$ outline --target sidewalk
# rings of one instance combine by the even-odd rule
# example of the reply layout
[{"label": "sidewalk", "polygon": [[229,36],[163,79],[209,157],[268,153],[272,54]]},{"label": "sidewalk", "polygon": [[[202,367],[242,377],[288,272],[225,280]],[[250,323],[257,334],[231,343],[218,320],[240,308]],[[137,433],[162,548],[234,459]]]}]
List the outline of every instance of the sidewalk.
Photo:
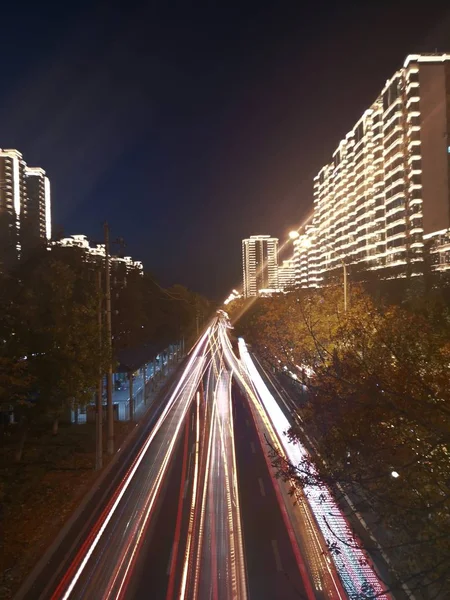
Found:
[{"label": "sidewalk", "polygon": [[[148,364],[146,370],[146,398],[144,398],[144,368],[139,369],[138,375],[133,378],[133,420],[140,418],[141,414],[152,400],[156,392],[160,389],[161,385],[178,365],[180,361],[169,365],[166,359],[163,368],[163,374],[161,374],[161,370],[158,365],[154,373],[153,363]],[[115,418],[120,421],[126,421],[130,420],[130,398],[129,381],[124,381],[120,390],[113,389],[112,396],[113,405],[117,406],[117,410]],[[75,411],[71,411],[71,419],[72,423],[84,424],[88,421],[95,420],[95,402],[92,403],[80,409],[76,418]],[[106,410],[105,400],[103,401],[104,411]]]},{"label": "sidewalk", "polygon": [[[146,398],[144,398],[144,382],[143,369],[139,369],[139,375],[134,378],[133,383],[133,420],[138,420],[139,416],[151,402],[155,394],[155,392],[159,390],[160,386],[173,371],[177,364],[168,366],[166,361],[164,364],[164,372],[161,377],[160,369],[156,369],[156,374],[153,373],[152,365],[148,365],[146,376]],[[123,389],[113,392],[113,404],[118,404],[118,417],[120,421],[126,421],[130,420],[130,397],[129,382],[125,382]]]}]

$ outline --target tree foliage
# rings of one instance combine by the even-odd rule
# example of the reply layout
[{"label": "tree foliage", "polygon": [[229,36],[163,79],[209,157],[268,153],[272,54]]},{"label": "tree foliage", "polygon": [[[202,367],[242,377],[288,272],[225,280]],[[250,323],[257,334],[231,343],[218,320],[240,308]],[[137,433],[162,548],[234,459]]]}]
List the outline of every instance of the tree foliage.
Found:
[{"label": "tree foliage", "polygon": [[[309,391],[307,403],[298,408],[303,428],[295,427],[289,431],[290,438],[305,443],[304,431],[308,432],[322,460],[317,462],[321,482],[325,481],[338,495],[344,489],[359,510],[374,515],[377,538],[411,589],[420,591],[424,597],[442,594],[450,589],[450,325],[446,305],[435,298],[427,302],[411,299],[402,305],[379,306],[360,288],[354,287],[351,292],[351,305],[346,314],[343,309],[342,289],[338,286],[311,291],[303,291],[257,301],[239,326],[261,355],[279,370],[287,369],[307,385]],[[301,487],[310,473],[307,465],[291,465],[288,475]]]},{"label": "tree foliage", "polygon": [[52,421],[56,432],[58,421],[74,406],[82,406],[91,402],[100,374],[105,372],[109,361],[115,361],[119,352],[123,348],[174,342],[184,336],[188,338],[195,334],[197,310],[206,317],[211,309],[205,299],[181,286],[174,286],[167,291],[160,287],[151,276],[142,274],[120,262],[111,267],[111,303],[113,355],[109,356],[105,324],[104,262],[90,259],[78,248],[55,247],[50,252],[45,249],[36,252],[20,265],[15,272],[2,275],[0,290],[0,403],[3,409],[11,406],[20,420],[47,419]]},{"label": "tree foliage", "polygon": [[106,345],[101,345],[98,317],[98,293],[95,283],[82,263],[69,264],[56,255],[47,252],[35,257],[32,263],[24,265],[19,274],[14,301],[15,307],[15,334],[21,341],[22,355],[18,361],[26,363],[33,382],[29,395],[33,400],[34,410],[53,421],[56,434],[58,421],[74,404],[83,405],[90,401],[100,373],[106,368],[108,357]]}]

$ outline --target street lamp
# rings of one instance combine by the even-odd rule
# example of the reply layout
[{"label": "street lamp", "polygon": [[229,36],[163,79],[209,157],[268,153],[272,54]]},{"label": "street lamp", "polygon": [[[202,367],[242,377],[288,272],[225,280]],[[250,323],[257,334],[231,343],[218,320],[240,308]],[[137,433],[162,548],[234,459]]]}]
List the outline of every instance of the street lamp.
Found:
[{"label": "street lamp", "polygon": [[294,240],[298,238],[300,234],[299,233],[298,231],[294,230],[289,232],[289,238],[292,240]]}]

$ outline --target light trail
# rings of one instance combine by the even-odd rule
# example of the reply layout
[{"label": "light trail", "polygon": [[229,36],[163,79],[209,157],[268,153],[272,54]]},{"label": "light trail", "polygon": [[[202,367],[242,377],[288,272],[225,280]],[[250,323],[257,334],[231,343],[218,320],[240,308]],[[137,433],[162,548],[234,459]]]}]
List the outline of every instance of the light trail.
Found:
[{"label": "light trail", "polygon": [[[133,566],[145,532],[148,526],[151,513],[169,464],[178,435],[189,407],[192,394],[188,394],[182,413],[177,423],[175,431],[170,441],[154,484],[148,496],[145,508],[141,513],[140,518],[136,519],[136,524],[134,530],[129,537],[129,541],[124,553],[124,557],[116,570],[116,574],[106,596],[106,600],[109,600],[123,565],[126,564],[125,570],[121,577],[121,582],[119,588],[115,594],[115,598],[121,598],[131,570]],[[191,390],[195,390],[198,384],[198,378],[195,379]],[[130,551],[131,549],[131,554],[127,555]],[[193,376],[197,373],[194,371]]]},{"label": "light trail", "polygon": [[[243,538],[241,520],[241,514],[238,483],[236,458],[234,436],[234,422],[232,416],[232,408],[230,403],[230,412],[231,416],[230,421],[230,434],[232,458],[233,493],[234,502],[236,506],[236,512],[237,516],[235,525],[237,534],[237,548],[239,553],[238,564],[239,574],[241,585],[241,589],[246,591],[247,587],[245,563],[243,543]],[[229,390],[228,390],[230,402],[231,402],[231,388],[232,378],[229,376]]]},{"label": "light trail", "polygon": [[178,549],[180,541],[180,537],[182,521],[183,493],[186,482],[187,470],[187,463],[189,432],[189,422],[186,418],[185,431],[185,440],[183,454],[182,470],[179,494],[178,502],[177,517],[175,529],[175,533],[169,569],[169,578],[168,587],[166,595],[166,600],[172,600],[174,592],[175,582],[175,569],[177,561]]},{"label": "light trail", "polygon": [[232,422],[231,399],[231,375],[223,360],[223,344],[219,335],[220,327],[220,319],[211,333],[209,342],[214,353],[206,378],[206,389],[205,406],[210,407],[206,417],[206,438],[202,439],[204,450],[201,470],[202,476],[198,483],[199,491],[196,497],[199,501],[197,525],[192,511],[189,529],[194,528],[189,545],[195,540],[195,547],[189,550],[189,554],[186,558],[183,571],[183,583],[180,600],[190,599],[197,600],[207,597],[213,600],[245,600],[247,596],[247,586],[242,537],[240,507],[238,495],[236,467],[234,453],[234,431]]},{"label": "light trail", "polygon": [[[228,335],[228,328],[224,318],[215,318],[191,351],[187,363],[154,426],[122,480],[75,557],[53,595],[52,600],[94,597],[104,600],[121,600],[133,593],[136,576],[142,567],[142,550],[168,475],[183,429],[193,442],[195,429],[195,441],[192,452],[186,454],[187,436],[184,441],[183,462],[174,530],[169,563],[166,600],[201,600],[206,597],[212,600],[247,600],[247,577],[241,519],[233,421],[231,382],[233,375],[245,390],[255,408],[252,412],[262,442],[262,431],[267,431],[275,447],[285,456],[289,455],[283,445],[280,424],[262,399],[264,392],[255,374],[246,362],[236,357]],[[308,530],[309,566],[318,591],[322,583],[329,590],[338,578],[328,558],[321,555],[321,533],[311,503],[304,502],[295,520],[285,486],[275,482],[274,486],[292,547],[304,584],[307,597],[312,600],[314,593],[302,558],[297,535],[300,528]],[[195,408],[192,422],[187,416],[195,401]],[[338,594],[328,593],[328,598],[343,598]],[[192,484],[187,485],[190,472]]]},{"label": "light trail", "polygon": [[[252,404],[257,411],[272,442],[273,446],[283,455],[283,450],[279,443],[278,438],[265,411],[257,398],[256,391],[253,390],[253,385],[247,373],[239,360],[235,356],[230,343],[225,333],[225,337],[224,343],[228,348],[229,352],[225,352],[227,359],[232,366],[235,377],[240,382]],[[306,569],[300,549],[294,526],[292,515],[292,510],[288,515],[287,502],[291,504],[290,495],[286,499],[287,493],[283,497],[277,481],[273,481],[273,486],[290,541],[291,545],[304,586],[308,600],[312,600],[316,597],[312,588]],[[263,435],[257,424],[255,416],[252,412],[265,461],[270,472],[272,466],[266,452],[264,452],[265,442]],[[333,592],[330,598],[342,598],[342,596]],[[325,562],[324,570],[329,571]],[[334,585],[333,590],[337,590],[338,586]]]},{"label": "light trail", "polygon": [[185,557],[183,568],[180,596],[180,600],[185,598],[187,590],[187,579],[193,532],[193,527],[198,485],[199,455],[199,446],[200,438],[199,433],[200,429],[199,416],[199,394],[197,391],[197,419],[196,436],[195,457],[194,474],[193,489],[189,521],[189,526]]},{"label": "light trail", "polygon": [[[87,539],[84,543],[52,596],[52,600],[62,599],[67,600],[71,595],[90,559],[134,478],[151,444],[163,425],[170,411],[180,399],[184,399],[185,403],[181,410],[182,416],[179,420],[176,431],[178,435],[179,428],[190,403],[189,392],[186,396],[183,393],[191,378],[196,376],[201,377],[201,368],[206,352],[205,344],[210,332],[210,328],[208,328],[195,346],[188,362],[162,413],[114,495],[106,507]],[[162,459],[162,463],[154,481],[146,503],[143,521],[138,519],[141,526],[140,531],[141,535],[145,524],[145,520],[150,514],[170,458],[177,436],[176,434],[169,443],[169,448]],[[131,546],[129,542],[125,551],[128,551]],[[120,570],[115,569],[116,579]]]},{"label": "light trail", "polygon": [[[345,589],[350,597],[365,593],[367,597],[375,597],[386,600],[390,597],[385,593],[377,576],[370,566],[362,549],[350,546],[340,540],[352,540],[353,536],[347,523],[326,485],[306,485],[304,491],[317,523],[325,539],[330,538],[330,533],[334,532],[339,553],[333,553],[332,557]],[[244,340],[239,338],[239,348],[242,361],[256,390],[259,398],[277,433],[280,444],[292,464],[299,465],[308,455],[304,447],[299,444],[290,443],[284,434],[289,428],[290,424],[279,406],[267,388],[250,356]],[[311,466],[311,474],[314,478],[317,474],[315,469]]]}]

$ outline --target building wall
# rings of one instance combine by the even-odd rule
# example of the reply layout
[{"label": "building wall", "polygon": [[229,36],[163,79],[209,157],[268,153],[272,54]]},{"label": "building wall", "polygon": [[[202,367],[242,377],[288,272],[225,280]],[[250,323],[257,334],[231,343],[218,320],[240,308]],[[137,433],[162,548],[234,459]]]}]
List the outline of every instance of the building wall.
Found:
[{"label": "building wall", "polygon": [[27,167],[20,152],[13,149],[0,150],[0,266],[7,269],[12,268],[21,259],[26,259],[29,252],[49,240],[51,229],[50,198],[50,185],[43,169]]},{"label": "building wall", "polygon": [[242,241],[243,292],[245,297],[257,296],[258,290],[269,288],[274,289],[278,288],[278,239],[265,235],[263,236],[252,236]]},{"label": "building wall", "polygon": [[25,191],[24,176],[25,164],[20,153],[16,150],[0,150],[0,263],[5,269],[12,268],[20,257],[21,250],[20,241],[20,221],[24,203]]},{"label": "building wall", "polygon": [[420,68],[420,102],[421,124],[422,174],[423,195],[427,200],[424,209],[423,221],[425,235],[450,226],[450,207],[448,165],[449,155],[447,151],[448,143],[448,117],[447,94],[449,79],[449,66],[444,64],[429,65],[425,68]]},{"label": "building wall", "polygon": [[291,288],[295,285],[295,261],[293,257],[292,259],[284,260],[282,264],[278,269],[279,289],[283,290],[287,290]]},{"label": "building wall", "polygon": [[49,202],[46,196],[50,193],[49,188],[48,180],[43,169],[25,167],[25,181],[26,191],[23,209],[21,215],[21,239],[22,255],[25,257],[39,246],[47,243],[47,210],[50,210],[49,206]]},{"label": "building wall", "polygon": [[[314,209],[312,219],[295,243],[296,284],[305,287],[321,286],[327,272],[337,269],[343,262],[354,265],[356,269],[382,270],[382,277],[404,277],[420,273],[423,267],[424,230],[426,235],[450,227],[449,171],[450,158],[449,147],[450,96],[449,91],[450,55],[409,55],[402,68],[387,81],[379,96],[339,144],[332,156],[332,161],[322,167],[314,180]],[[433,237],[434,246],[446,236]]]}]

